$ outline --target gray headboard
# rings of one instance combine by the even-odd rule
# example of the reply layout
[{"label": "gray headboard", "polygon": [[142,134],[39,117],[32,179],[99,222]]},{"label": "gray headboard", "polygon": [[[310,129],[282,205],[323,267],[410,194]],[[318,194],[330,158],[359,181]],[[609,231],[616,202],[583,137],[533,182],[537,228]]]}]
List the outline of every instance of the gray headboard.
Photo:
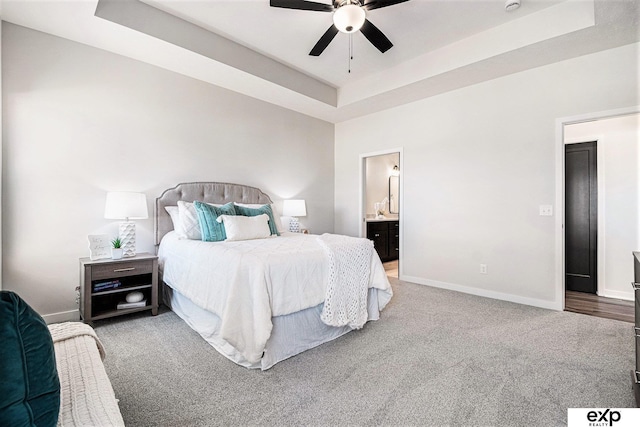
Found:
[{"label": "gray headboard", "polygon": [[269,196],[256,187],[230,183],[208,182],[192,182],[190,183],[182,183],[172,188],[165,190],[156,200],[154,223],[155,245],[158,246],[161,240],[164,235],[173,229],[173,225],[169,215],[165,209],[165,206],[176,206],[178,201],[185,201],[192,202],[196,200],[209,203],[224,204],[230,202],[234,202],[252,204],[268,204],[273,203]]}]

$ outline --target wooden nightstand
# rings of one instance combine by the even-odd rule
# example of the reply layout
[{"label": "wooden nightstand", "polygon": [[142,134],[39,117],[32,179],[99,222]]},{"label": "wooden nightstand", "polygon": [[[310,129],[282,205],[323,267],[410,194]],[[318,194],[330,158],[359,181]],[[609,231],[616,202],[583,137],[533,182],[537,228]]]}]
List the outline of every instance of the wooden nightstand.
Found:
[{"label": "wooden nightstand", "polygon": [[[93,321],[151,309],[152,315],[157,315],[158,309],[158,257],[148,253],[141,253],[133,257],[129,257],[116,260],[110,259],[91,260],[87,258],[80,258],[80,315],[83,321],[87,323]],[[146,301],[144,306],[130,308],[118,309],[118,304],[125,302],[126,295],[133,291],[141,291]]]}]

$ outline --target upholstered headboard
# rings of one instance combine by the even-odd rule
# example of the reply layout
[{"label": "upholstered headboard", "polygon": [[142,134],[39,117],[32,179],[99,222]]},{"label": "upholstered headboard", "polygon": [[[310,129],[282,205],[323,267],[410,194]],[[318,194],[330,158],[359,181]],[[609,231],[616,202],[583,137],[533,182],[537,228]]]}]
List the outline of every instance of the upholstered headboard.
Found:
[{"label": "upholstered headboard", "polygon": [[156,200],[154,223],[155,241],[155,245],[159,245],[161,240],[164,235],[173,229],[173,225],[169,215],[165,209],[166,206],[176,206],[178,201],[185,201],[192,202],[196,200],[209,203],[224,204],[230,202],[253,204],[268,204],[273,203],[269,196],[256,187],[229,183],[207,182],[192,182],[190,183],[182,183],[172,188],[165,190]]}]

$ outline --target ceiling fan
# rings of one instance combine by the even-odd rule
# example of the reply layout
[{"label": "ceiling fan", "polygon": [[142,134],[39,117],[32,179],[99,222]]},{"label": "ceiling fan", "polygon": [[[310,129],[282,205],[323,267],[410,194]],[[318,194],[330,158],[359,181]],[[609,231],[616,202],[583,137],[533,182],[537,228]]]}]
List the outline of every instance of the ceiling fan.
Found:
[{"label": "ceiling fan", "polygon": [[375,47],[383,53],[390,49],[393,45],[389,39],[374,25],[366,17],[366,11],[377,9],[408,1],[409,0],[332,0],[332,4],[327,4],[301,0],[270,0],[270,7],[327,12],[333,12],[333,24],[318,41],[308,55],[319,56],[327,47],[339,31],[350,34],[359,30]]}]

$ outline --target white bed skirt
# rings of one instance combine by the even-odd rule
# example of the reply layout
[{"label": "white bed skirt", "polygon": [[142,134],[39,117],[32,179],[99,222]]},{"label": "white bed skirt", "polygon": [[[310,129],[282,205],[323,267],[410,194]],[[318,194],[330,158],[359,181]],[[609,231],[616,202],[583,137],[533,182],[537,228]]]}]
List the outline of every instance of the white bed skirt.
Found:
[{"label": "white bed skirt", "polygon": [[[228,343],[219,336],[220,320],[218,316],[199,307],[183,295],[164,284],[164,302],[193,329],[197,332],[220,353],[232,361],[247,368],[267,370],[277,363],[288,358],[319,345],[333,340],[351,331],[351,327],[333,327],[325,324],[320,320],[323,304],[290,314],[272,318],[273,327],[262,358],[259,362],[251,364]],[[378,289],[370,288],[368,294],[368,320],[379,320]]]}]

